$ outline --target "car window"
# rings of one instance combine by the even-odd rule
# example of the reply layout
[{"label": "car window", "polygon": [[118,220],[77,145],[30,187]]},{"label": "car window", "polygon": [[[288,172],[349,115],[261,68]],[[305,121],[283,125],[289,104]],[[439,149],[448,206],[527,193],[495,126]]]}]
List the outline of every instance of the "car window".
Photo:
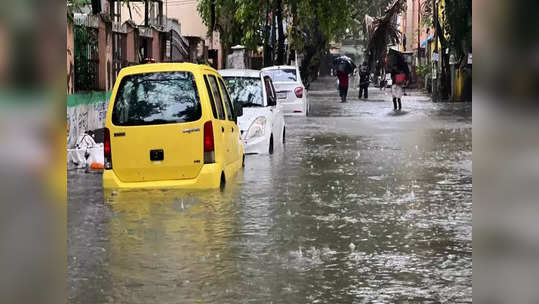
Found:
[{"label": "car window", "polygon": [[267,94],[272,98],[276,98],[275,93],[272,83],[271,78],[265,75],[264,80]]},{"label": "car window", "polygon": [[204,79],[206,87],[210,100],[213,116],[214,118],[218,118],[215,102],[208,80],[208,76],[206,75],[205,74]]},{"label": "car window", "polygon": [[123,77],[119,86],[114,103],[112,118],[112,123],[116,125],[128,126],[160,124],[189,122],[199,120],[202,114],[199,96],[195,80],[193,74],[189,72],[153,72],[147,73],[130,75]]},{"label": "car window", "polygon": [[228,93],[222,80],[220,78],[219,80],[219,84],[222,94],[225,104],[227,111],[227,117],[229,121],[236,121],[232,106]]},{"label": "car window", "polygon": [[208,75],[208,78],[211,90],[212,91],[216,106],[218,115],[218,119],[223,120],[225,120],[225,115],[222,98],[218,88],[218,85],[215,76],[211,75]]},{"label": "car window", "polygon": [[244,107],[259,106],[263,106],[262,87],[261,81],[259,77],[224,77],[228,90],[229,90],[231,99],[235,101],[240,102]]},{"label": "car window", "polygon": [[274,83],[275,82],[297,82],[296,69],[276,69],[274,70],[268,70],[266,71],[270,76]]}]

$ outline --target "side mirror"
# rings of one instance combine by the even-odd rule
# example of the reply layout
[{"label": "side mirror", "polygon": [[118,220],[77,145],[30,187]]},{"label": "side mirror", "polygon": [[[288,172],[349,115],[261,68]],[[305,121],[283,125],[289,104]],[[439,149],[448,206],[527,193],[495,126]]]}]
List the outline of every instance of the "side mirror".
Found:
[{"label": "side mirror", "polygon": [[237,101],[235,101],[234,104],[234,110],[236,117],[241,117],[243,114],[243,106],[241,102]]},{"label": "side mirror", "polygon": [[270,106],[276,106],[276,98],[272,96],[268,95],[267,96],[267,105]]}]

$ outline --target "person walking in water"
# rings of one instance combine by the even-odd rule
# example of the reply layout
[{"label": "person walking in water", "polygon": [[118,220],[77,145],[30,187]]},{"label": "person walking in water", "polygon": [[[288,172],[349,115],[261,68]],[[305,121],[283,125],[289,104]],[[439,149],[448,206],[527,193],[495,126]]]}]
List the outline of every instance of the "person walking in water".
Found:
[{"label": "person walking in water", "polygon": [[349,80],[349,74],[343,71],[337,71],[336,75],[337,75],[339,83],[339,94],[341,98],[342,103],[346,102],[347,92],[348,92]]},{"label": "person walking in water", "polygon": [[369,76],[368,65],[366,61],[364,61],[361,66],[359,70],[359,78],[360,76],[359,83],[359,98],[361,99],[363,95],[366,100],[368,96]]},{"label": "person walking in water", "polygon": [[391,87],[392,93],[393,103],[394,107],[394,111],[399,111],[403,108],[402,107],[401,99],[403,95],[403,90],[402,86],[404,83],[406,79],[406,74],[401,71],[395,66],[391,69],[392,89]]}]

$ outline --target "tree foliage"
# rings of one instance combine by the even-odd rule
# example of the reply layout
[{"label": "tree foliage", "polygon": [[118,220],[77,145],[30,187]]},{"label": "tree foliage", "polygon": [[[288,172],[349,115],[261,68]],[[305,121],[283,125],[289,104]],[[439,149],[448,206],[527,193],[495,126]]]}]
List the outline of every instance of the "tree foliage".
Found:
[{"label": "tree foliage", "polygon": [[[390,5],[393,0],[359,0],[354,3],[352,14],[355,21],[353,26],[350,29],[350,37],[367,37],[367,29],[365,23],[365,16],[378,17],[382,16],[386,8]],[[369,42],[365,39],[365,47],[367,47],[366,43]]]},{"label": "tree foliage", "polygon": [[433,26],[445,34],[441,38],[446,40],[441,42],[455,51],[457,61],[464,62],[468,52],[471,51],[472,33],[472,0],[448,0],[444,1],[445,6],[442,7],[442,14],[438,16],[438,21],[436,25],[433,7],[433,1],[427,0],[422,3],[421,10],[423,16],[422,25],[429,26]]},{"label": "tree foliage", "polygon": [[344,37],[347,29],[354,25],[355,2],[348,0],[202,0],[199,4],[198,9],[205,24],[211,29],[212,20],[212,1],[215,1],[215,29],[221,33],[221,41],[224,51],[228,51],[230,46],[237,44],[241,44],[252,51],[261,45],[268,44],[264,32],[268,14],[282,11],[282,17],[290,27],[284,30],[286,37],[291,48],[305,55],[319,56],[327,51],[330,41]]},{"label": "tree foliage", "polygon": [[463,63],[466,62],[468,52],[471,52],[472,42],[472,0],[453,0],[449,1],[445,1],[445,18],[443,18],[443,27],[445,32],[449,33],[448,38],[448,44],[454,51],[456,56],[457,62]]},{"label": "tree foliage", "polygon": [[[401,34],[395,21],[398,15],[404,11],[406,2],[403,0],[395,0],[385,11],[383,16],[375,19],[373,23],[373,30],[372,35],[369,36],[367,50],[369,54],[369,61],[373,64],[383,62],[387,52],[388,43],[398,44],[401,38]],[[376,67],[377,75],[380,68],[381,67],[377,64]]]}]

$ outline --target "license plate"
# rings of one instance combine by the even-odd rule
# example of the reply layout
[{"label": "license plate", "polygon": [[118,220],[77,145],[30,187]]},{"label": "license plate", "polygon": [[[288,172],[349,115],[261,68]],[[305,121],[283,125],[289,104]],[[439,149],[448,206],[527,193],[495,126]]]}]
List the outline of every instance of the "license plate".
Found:
[{"label": "license plate", "polygon": [[277,98],[280,99],[286,99],[287,97],[287,93],[285,92],[281,92],[283,93],[277,93]]}]

